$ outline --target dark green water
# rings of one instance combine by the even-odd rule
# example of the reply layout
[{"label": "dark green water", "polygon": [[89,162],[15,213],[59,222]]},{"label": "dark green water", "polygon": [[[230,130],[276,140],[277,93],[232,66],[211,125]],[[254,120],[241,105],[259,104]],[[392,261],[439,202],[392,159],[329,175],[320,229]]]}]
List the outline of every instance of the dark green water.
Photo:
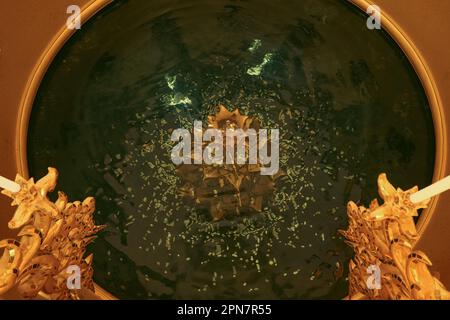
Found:
[{"label": "dark green water", "polygon": [[[348,199],[367,204],[376,196],[376,177],[381,172],[386,172],[393,183],[403,188],[430,184],[434,163],[434,136],[431,115],[422,87],[406,58],[385,32],[367,30],[365,16],[346,2],[326,0],[270,1],[134,1],[117,1],[99,13],[69,40],[50,67],[36,97],[30,124],[28,150],[30,173],[39,178],[49,165],[60,170],[59,190],[65,190],[73,201],[91,195],[97,198],[96,222],[109,225],[90,248],[94,254],[96,282],[119,298],[306,298],[343,298],[347,293],[346,266],[352,254],[336,231],[347,226],[345,207]],[[278,182],[273,195],[267,199],[262,213],[213,223],[209,215],[177,195],[182,184],[170,160],[170,129],[191,126],[194,120],[205,120],[219,103],[260,119],[265,128],[280,128],[280,167],[287,173]],[[338,265],[345,266],[343,276],[339,275]]]}]

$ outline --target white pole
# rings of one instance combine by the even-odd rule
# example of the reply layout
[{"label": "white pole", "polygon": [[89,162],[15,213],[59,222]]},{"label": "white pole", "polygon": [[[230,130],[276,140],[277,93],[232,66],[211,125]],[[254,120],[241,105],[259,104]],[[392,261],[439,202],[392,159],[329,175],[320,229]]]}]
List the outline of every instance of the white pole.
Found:
[{"label": "white pole", "polygon": [[450,189],[450,176],[448,176],[436,182],[425,188],[418,191],[410,196],[410,198],[411,202],[415,203],[419,203],[432,197]]},{"label": "white pole", "polygon": [[2,188],[14,193],[15,193],[21,190],[20,185],[15,182],[1,176],[0,177],[0,188]]}]

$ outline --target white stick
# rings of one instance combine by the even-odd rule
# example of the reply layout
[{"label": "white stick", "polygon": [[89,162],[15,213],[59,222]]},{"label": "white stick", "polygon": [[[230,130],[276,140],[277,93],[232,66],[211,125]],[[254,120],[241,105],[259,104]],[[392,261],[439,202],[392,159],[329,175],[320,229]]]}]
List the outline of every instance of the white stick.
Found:
[{"label": "white stick", "polygon": [[14,193],[15,193],[21,190],[20,185],[15,182],[1,176],[0,177],[0,188],[2,188]]},{"label": "white stick", "polygon": [[414,203],[418,203],[430,198],[441,193],[450,189],[450,176],[448,176],[415,193],[410,196],[410,200]]}]

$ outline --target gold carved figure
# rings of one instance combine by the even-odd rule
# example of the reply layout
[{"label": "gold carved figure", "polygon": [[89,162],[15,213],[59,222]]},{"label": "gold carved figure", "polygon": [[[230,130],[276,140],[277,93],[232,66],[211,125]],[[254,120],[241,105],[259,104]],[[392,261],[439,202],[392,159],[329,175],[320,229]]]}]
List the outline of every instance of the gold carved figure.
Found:
[{"label": "gold carved figure", "polygon": [[[385,174],[380,174],[378,178],[378,192],[384,203],[379,205],[377,199],[373,200],[368,208],[358,206],[352,201],[348,202],[347,210],[349,222],[348,230],[341,232],[346,238],[348,243],[354,250],[355,257],[349,263],[349,299],[414,299],[450,299],[450,295],[441,282],[431,274],[429,268],[432,264],[424,252],[413,249],[418,236],[413,217],[418,215],[417,210],[427,207],[429,200],[414,205],[410,200],[410,195],[418,191],[417,187],[404,191],[400,189],[395,189],[389,182]],[[375,288],[368,284],[369,277],[374,270],[379,270],[380,281],[379,287]]]},{"label": "gold carved figure", "polygon": [[[53,203],[46,195],[55,189],[58,176],[57,170],[49,167],[47,175],[35,183],[33,179],[27,180],[17,174],[15,181],[21,186],[21,190],[15,193],[5,190],[1,193],[13,199],[12,205],[18,207],[8,225],[9,229],[20,229],[18,235],[19,239],[8,239],[0,241],[0,249],[4,249],[0,259],[0,298],[35,298],[39,296],[50,299],[78,299],[92,295],[94,291],[92,262],[93,258],[92,254],[84,258],[86,246],[95,238],[95,234],[104,228],[104,226],[96,226],[93,217],[95,206],[95,199],[90,197],[81,202],[69,202],[67,197],[63,192],[58,192],[58,199]],[[80,269],[80,288],[74,288],[68,284],[68,278],[71,274],[68,270],[69,265]]]}]

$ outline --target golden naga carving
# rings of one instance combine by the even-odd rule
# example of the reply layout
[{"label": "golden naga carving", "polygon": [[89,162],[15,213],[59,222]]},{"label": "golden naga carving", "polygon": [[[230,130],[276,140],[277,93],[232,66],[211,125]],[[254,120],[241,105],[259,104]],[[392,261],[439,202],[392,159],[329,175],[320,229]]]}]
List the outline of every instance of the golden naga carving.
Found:
[{"label": "golden naga carving", "polygon": [[[378,192],[384,203],[380,206],[375,198],[368,208],[358,206],[353,202],[348,203],[347,210],[349,221],[349,228],[341,233],[346,237],[349,245],[353,247],[355,254],[349,265],[349,299],[450,299],[450,294],[439,280],[431,274],[429,268],[432,264],[426,254],[413,248],[418,236],[413,217],[417,216],[417,210],[427,206],[428,200],[414,205],[410,200],[410,195],[418,191],[417,187],[404,191],[400,189],[395,189],[389,182],[385,174],[381,174],[378,178]],[[379,272],[380,281],[378,288],[368,282],[372,272]]]},{"label": "golden naga carving", "polygon": [[[0,248],[4,249],[3,254],[0,258],[0,298],[35,298],[39,295],[51,299],[79,299],[93,296],[94,289],[92,263],[93,255],[84,257],[86,246],[94,239],[97,232],[105,226],[96,226],[92,216],[95,209],[95,199],[90,197],[81,202],[77,201],[70,203],[64,193],[58,191],[58,198],[55,203],[48,199],[47,194],[55,189],[57,181],[58,173],[56,169],[49,167],[47,175],[35,183],[33,179],[26,180],[17,174],[15,182],[21,186],[21,190],[15,193],[5,190],[1,192],[14,200],[11,205],[18,206],[13,217],[8,223],[8,227],[12,229],[21,228],[18,234],[19,240],[9,239],[0,241]],[[69,289],[68,278],[71,274],[68,270],[68,266],[76,266],[80,271],[81,290]]]},{"label": "golden naga carving", "polygon": [[[178,174],[182,177],[185,183],[180,192],[186,197],[194,200],[199,205],[208,208],[214,220],[219,220],[228,216],[248,213],[261,212],[264,196],[268,195],[275,187],[275,181],[282,173],[278,173],[272,176],[260,174],[261,166],[258,160],[257,164],[237,164],[235,155],[234,164],[223,164],[219,165],[213,164],[182,164],[177,169]],[[225,137],[226,130],[236,130],[240,129],[244,132],[251,128],[257,131],[260,123],[248,116],[241,115],[238,109],[231,112],[221,105],[217,114],[208,117],[208,128],[219,129]],[[225,155],[227,144],[235,142],[224,138],[223,145]],[[247,158],[249,153],[249,141],[245,138],[245,150]],[[189,157],[194,160],[194,150]],[[207,145],[204,141],[202,150]],[[265,144],[271,144],[268,139]]]}]

